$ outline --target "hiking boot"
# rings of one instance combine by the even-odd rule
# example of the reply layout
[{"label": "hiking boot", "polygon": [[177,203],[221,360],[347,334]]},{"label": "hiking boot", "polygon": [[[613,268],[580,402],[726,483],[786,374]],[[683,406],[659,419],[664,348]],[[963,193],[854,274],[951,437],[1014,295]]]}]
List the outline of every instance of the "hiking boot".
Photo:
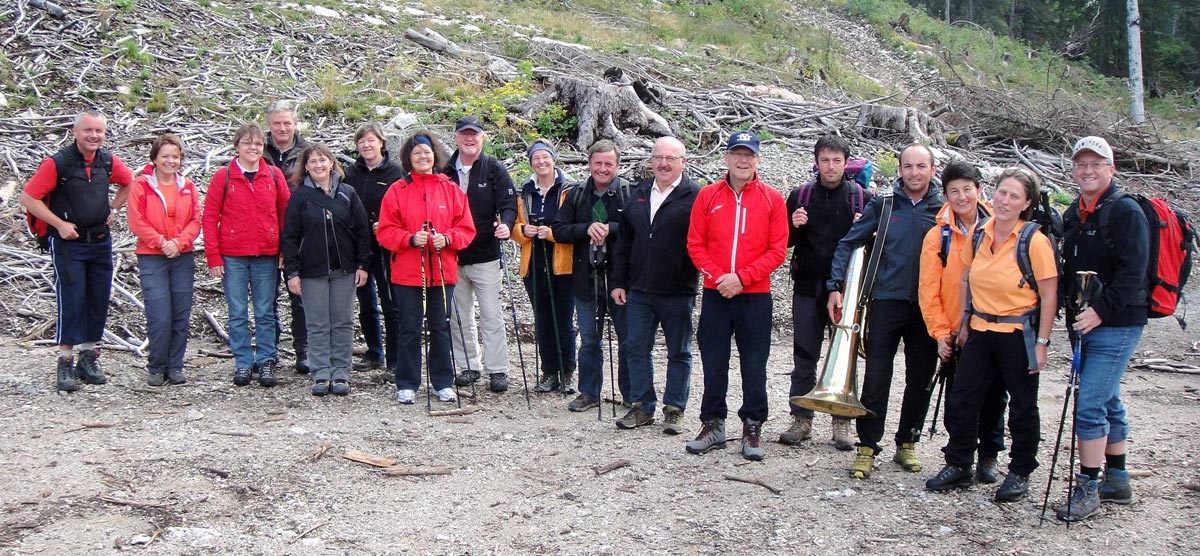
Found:
[{"label": "hiking boot", "polygon": [[311,394],[314,396],[324,396],[330,392],[330,384],[328,380],[315,380],[311,389]]},{"label": "hiking boot", "polygon": [[1073,488],[1068,502],[1056,508],[1057,517],[1061,520],[1069,522],[1081,521],[1091,516],[1099,511],[1101,504],[1098,492],[1100,480],[1091,480],[1087,475],[1077,473],[1075,477],[1076,484]]},{"label": "hiking boot", "polygon": [[258,380],[260,385],[263,387],[275,387],[278,383],[277,374],[277,365],[275,361],[268,361],[260,367]]},{"label": "hiking boot", "polygon": [[683,432],[683,410],[677,407],[669,405],[665,405],[663,411],[663,434],[678,435]]},{"label": "hiking boot", "polygon": [[633,429],[643,426],[653,424],[654,420],[653,416],[643,412],[641,403],[635,403],[626,415],[616,421],[617,428],[622,429]]},{"label": "hiking boot", "polygon": [[747,420],[744,422],[743,433],[741,444],[742,454],[745,459],[753,461],[762,461],[765,456],[765,449],[761,448],[760,440],[762,421]]},{"label": "hiking boot", "polygon": [[469,386],[480,379],[481,375],[480,371],[468,370],[464,370],[455,378],[454,383],[457,386],[462,387]]},{"label": "hiking boot", "polygon": [[1127,470],[1109,468],[1105,470],[1104,477],[1098,488],[1098,496],[1101,502],[1106,502],[1124,505],[1131,504],[1133,500],[1129,474]]},{"label": "hiking boot", "polygon": [[897,451],[892,460],[908,472],[920,472],[922,469],[922,464],[918,459],[915,452],[915,443],[910,442],[908,443],[902,443],[898,445]]},{"label": "hiking boot", "polygon": [[408,389],[402,389],[397,391],[396,399],[398,403],[408,405],[414,403],[415,391]]},{"label": "hiking boot", "polygon": [[574,385],[574,369],[568,369],[562,373],[562,382],[559,388],[559,391],[564,394],[575,394],[577,391]]},{"label": "hiking boot", "polygon": [[702,427],[699,433],[695,439],[686,443],[685,449],[688,453],[697,454],[703,454],[714,449],[722,449],[726,448],[725,424],[725,419],[711,419],[702,423]]},{"label": "hiking boot", "polygon": [[99,354],[99,349],[81,350],[78,362],[75,368],[76,376],[80,378],[84,383],[91,385],[101,385],[106,384],[107,379],[100,367],[98,362]]},{"label": "hiking boot", "polygon": [[252,372],[251,368],[236,368],[233,377],[233,383],[237,386],[245,386],[249,384],[251,380]]},{"label": "hiking boot", "polygon": [[1024,476],[1010,471],[1007,475],[1004,481],[996,492],[994,498],[995,502],[1012,502],[1017,501],[1025,497],[1028,492],[1029,480],[1028,476]]},{"label": "hiking boot", "polygon": [[174,370],[168,370],[166,377],[168,382],[173,385],[178,385],[185,384],[187,380],[181,368]]},{"label": "hiking boot", "polygon": [[995,457],[980,457],[975,473],[975,480],[980,483],[989,484],[994,484],[1000,480],[996,459]]},{"label": "hiking boot", "polygon": [[370,357],[363,357],[352,363],[352,370],[356,372],[382,369],[384,366],[384,361]]},{"label": "hiking boot", "polygon": [[338,379],[332,382],[329,389],[330,393],[337,396],[345,396],[349,394],[351,390],[349,383],[346,380]]},{"label": "hiking boot", "polygon": [[535,392],[544,393],[556,391],[562,386],[556,372],[550,374],[543,374],[543,378],[535,384],[534,390]]},{"label": "hiking boot", "polygon": [[873,448],[865,446],[859,446],[857,452],[854,462],[849,472],[851,478],[860,479],[866,479],[870,477],[874,466],[876,452]]},{"label": "hiking boot", "polygon": [[301,350],[297,350],[294,365],[294,370],[296,374],[305,375],[309,374],[311,370],[308,363],[306,351]]},{"label": "hiking boot", "polygon": [[509,388],[507,377],[506,373],[492,373],[489,377],[489,390],[494,393],[501,393],[506,392]]},{"label": "hiking boot", "polygon": [[843,451],[851,451],[854,447],[854,440],[851,434],[851,419],[844,417],[839,417],[835,416],[832,420],[833,439],[836,449]]},{"label": "hiking boot", "polygon": [[57,391],[72,392],[77,390],[79,386],[75,373],[74,357],[58,357],[56,373],[57,373],[56,384]]},{"label": "hiking boot", "polygon": [[153,387],[160,387],[164,385],[166,381],[166,377],[164,373],[150,372],[149,371],[147,379],[147,385]]},{"label": "hiking boot", "polygon": [[971,467],[963,467],[946,464],[936,476],[926,481],[925,485],[927,490],[934,491],[944,491],[956,488],[967,487],[973,485]]},{"label": "hiking boot", "polygon": [[440,389],[435,392],[440,402],[455,402],[458,398],[453,388],[449,387],[445,387],[447,388]]},{"label": "hiking boot", "polygon": [[778,442],[787,445],[796,445],[803,441],[811,438],[812,424],[812,416],[793,415],[790,427],[784,432],[780,434]]},{"label": "hiking boot", "polygon": [[599,401],[591,398],[585,394],[580,394],[568,404],[568,410],[572,412],[582,412],[600,406]]}]

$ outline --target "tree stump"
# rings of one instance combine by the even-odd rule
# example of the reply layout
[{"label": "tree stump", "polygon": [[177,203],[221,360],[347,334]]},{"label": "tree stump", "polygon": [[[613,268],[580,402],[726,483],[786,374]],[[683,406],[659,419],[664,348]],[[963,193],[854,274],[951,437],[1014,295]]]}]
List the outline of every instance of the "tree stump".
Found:
[{"label": "tree stump", "polygon": [[577,120],[578,130],[575,142],[579,148],[586,149],[599,139],[610,139],[622,147],[628,146],[630,140],[623,129],[654,137],[673,135],[671,128],[665,119],[644,104],[631,84],[614,84],[565,76],[557,76],[550,79],[545,89],[537,95],[513,107],[512,111],[519,113],[528,118],[533,118],[549,104],[558,103]]},{"label": "tree stump", "polygon": [[878,136],[890,134],[898,134],[904,136],[909,143],[916,143],[944,145],[939,123],[913,108],[882,105],[865,105],[861,108],[856,127],[864,136]]}]

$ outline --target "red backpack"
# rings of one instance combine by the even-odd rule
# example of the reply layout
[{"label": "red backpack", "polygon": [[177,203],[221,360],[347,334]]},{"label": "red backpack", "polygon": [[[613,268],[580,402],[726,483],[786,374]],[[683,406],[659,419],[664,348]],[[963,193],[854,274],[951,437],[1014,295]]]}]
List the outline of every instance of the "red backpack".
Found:
[{"label": "red backpack", "polygon": [[[1116,192],[1110,202],[1104,204],[1098,214],[1101,234],[1107,246],[1114,251],[1117,247],[1109,232],[1110,207],[1115,205],[1121,196],[1127,196],[1136,202],[1146,217],[1149,229],[1149,259],[1146,271],[1147,279],[1147,301],[1150,318],[1160,318],[1174,315],[1182,295],[1182,291],[1190,276],[1193,264],[1192,255],[1196,247],[1196,234],[1186,212],[1172,207],[1163,198],[1151,198],[1139,193]],[[1186,329],[1186,323],[1182,317],[1176,316],[1181,328]]]}]

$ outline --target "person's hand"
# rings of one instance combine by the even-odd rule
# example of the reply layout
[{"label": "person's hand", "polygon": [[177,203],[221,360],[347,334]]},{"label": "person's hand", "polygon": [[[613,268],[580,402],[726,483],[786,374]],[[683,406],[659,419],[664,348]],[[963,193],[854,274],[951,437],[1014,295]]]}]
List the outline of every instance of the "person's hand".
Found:
[{"label": "person's hand", "polygon": [[835,324],[840,323],[843,307],[843,294],[839,291],[830,292],[827,304],[827,310],[831,320]]},{"label": "person's hand", "polygon": [[367,271],[362,269],[358,269],[355,273],[355,283],[356,287],[362,287],[367,283],[368,275]]},{"label": "person's hand", "polygon": [[300,296],[301,294],[301,279],[298,276],[287,279],[287,287],[290,292],[295,295]]},{"label": "person's hand", "polygon": [[412,237],[412,243],[415,247],[422,248],[428,243],[431,234],[427,231],[423,230],[415,233]]},{"label": "person's hand", "polygon": [[587,233],[591,240],[593,245],[602,246],[609,232],[609,228],[607,223],[596,222],[591,224],[587,229]]},{"label": "person's hand", "polygon": [[1076,317],[1072,327],[1075,331],[1085,335],[1089,333],[1102,324],[1102,320],[1092,307],[1088,307]]},{"label": "person's hand", "polygon": [[224,270],[223,266],[216,266],[214,267],[209,267],[208,270],[211,276],[223,279],[224,275]]},{"label": "person's hand", "polygon": [[862,217],[862,213],[855,213],[853,217],[852,222],[856,222]]},{"label": "person's hand", "polygon": [[734,273],[728,273],[719,277],[716,281],[717,290],[724,298],[731,298],[743,292],[743,285],[739,277]]},{"label": "person's hand", "polygon": [[791,220],[792,226],[798,228],[807,224],[808,220],[807,210],[803,207],[799,207],[791,214]]},{"label": "person's hand", "polygon": [[440,250],[448,245],[448,238],[443,234],[436,234],[436,233],[431,236],[433,245],[435,249]]},{"label": "person's hand", "polygon": [[626,297],[626,293],[625,289],[621,288],[614,288],[612,291],[611,296],[614,301],[617,305],[625,305],[627,300]]},{"label": "person's hand", "polygon": [[379,222],[376,222],[372,224],[372,229],[373,233],[377,233],[379,225]]},{"label": "person's hand", "polygon": [[969,328],[965,326],[959,332],[956,339],[956,342],[959,348],[962,348],[966,344],[969,333]]},{"label": "person's hand", "polygon": [[943,361],[947,361],[953,356],[953,344],[954,340],[953,336],[947,335],[937,339],[937,347],[939,356]]},{"label": "person's hand", "polygon": [[164,255],[168,258],[174,258],[178,256],[180,252],[177,242],[174,240],[169,240],[162,243],[162,251]]},{"label": "person's hand", "polygon": [[538,236],[539,227],[532,225],[526,224],[522,226],[522,233],[528,238],[533,238]]},{"label": "person's hand", "polygon": [[111,226],[115,222],[116,216],[116,210],[110,207],[110,213],[109,211],[106,221],[106,225]]},{"label": "person's hand", "polygon": [[509,238],[511,234],[509,227],[505,224],[500,222],[494,222],[494,237],[501,240],[504,240]]},{"label": "person's hand", "polygon": [[540,239],[545,240],[549,239],[551,232],[551,228],[547,226],[538,226],[536,236]]},{"label": "person's hand", "polygon": [[1029,374],[1037,374],[1045,368],[1048,356],[1048,346],[1039,343],[1035,346],[1036,368],[1030,371]]},{"label": "person's hand", "polygon": [[79,237],[75,224],[65,221],[63,221],[61,225],[55,226],[56,230],[58,231],[59,237],[65,240],[73,240]]}]

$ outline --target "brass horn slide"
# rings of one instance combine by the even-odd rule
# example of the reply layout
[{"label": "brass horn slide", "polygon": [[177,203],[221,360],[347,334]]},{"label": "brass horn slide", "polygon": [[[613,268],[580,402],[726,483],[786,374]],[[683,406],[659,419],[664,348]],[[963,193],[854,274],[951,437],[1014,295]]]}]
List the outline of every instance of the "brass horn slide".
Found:
[{"label": "brass horn slide", "polygon": [[852,252],[847,269],[841,319],[835,325],[820,379],[813,390],[804,395],[790,398],[790,402],[804,408],[841,417],[857,418],[866,416],[875,417],[874,413],[865,408],[859,400],[856,373],[858,345],[861,340],[862,316],[859,310],[859,301],[862,291],[866,260],[865,247],[859,247]]}]

